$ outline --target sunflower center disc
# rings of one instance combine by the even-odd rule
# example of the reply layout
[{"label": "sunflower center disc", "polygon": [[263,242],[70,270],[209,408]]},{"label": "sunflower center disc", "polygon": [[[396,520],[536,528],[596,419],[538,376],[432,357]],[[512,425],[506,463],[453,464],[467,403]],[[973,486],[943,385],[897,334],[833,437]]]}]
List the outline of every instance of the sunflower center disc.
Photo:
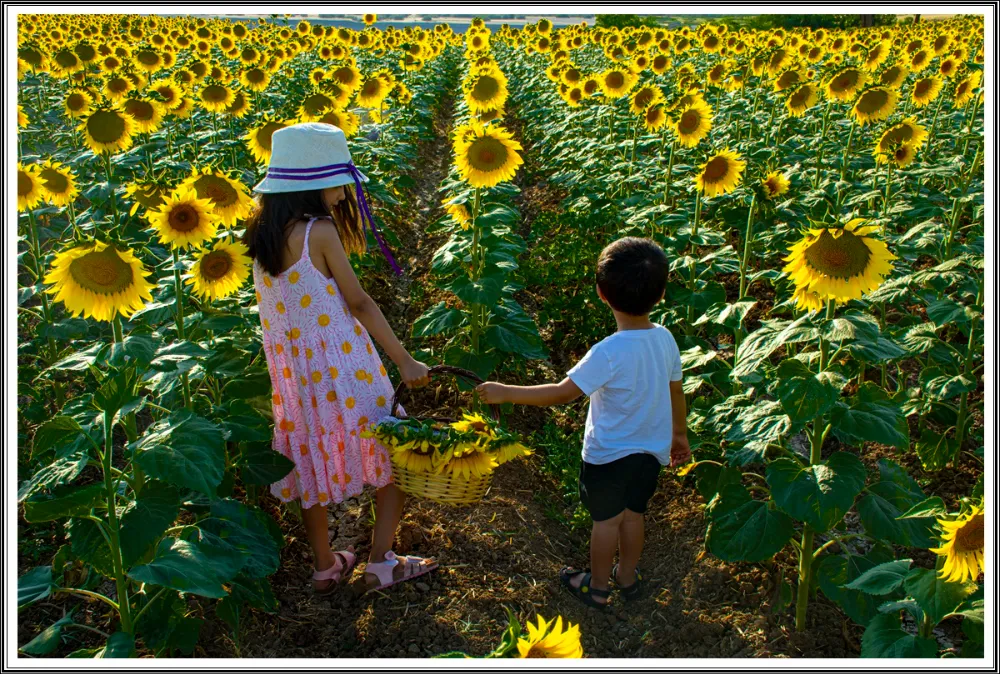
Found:
[{"label": "sunflower center disc", "polygon": [[862,239],[850,232],[844,231],[836,240],[827,230],[823,230],[817,241],[808,247],[805,252],[805,256],[808,263],[812,268],[830,277],[846,279],[861,275],[866,269],[872,253]]},{"label": "sunflower center disc", "polygon": [[485,75],[479,77],[472,90],[472,97],[479,101],[489,101],[499,92],[499,83],[491,76]]},{"label": "sunflower center disc", "polygon": [[303,103],[304,109],[310,114],[314,115],[318,114],[323,110],[331,105],[333,101],[328,97],[322,94],[315,94],[308,97]]},{"label": "sunflower center disc", "polygon": [[637,108],[642,109],[646,108],[653,99],[654,98],[654,94],[653,90],[648,88],[642,90],[636,95],[635,102]]},{"label": "sunflower center disc", "polygon": [[140,51],[136,56],[138,60],[142,63],[146,65],[156,65],[159,61],[159,56],[155,52],[149,51]]},{"label": "sunflower center disc", "polygon": [[257,143],[263,148],[267,150],[271,149],[272,136],[275,131],[281,128],[284,128],[284,125],[275,123],[269,123],[264,126],[257,135]]},{"label": "sunflower center disc", "polygon": [[966,553],[983,550],[984,546],[984,517],[981,513],[976,515],[956,531],[955,540],[955,547],[957,552]]},{"label": "sunflower center disc", "polygon": [[495,170],[504,164],[507,156],[506,147],[500,142],[495,139],[490,138],[475,140],[469,153],[470,157],[470,163],[474,169],[485,171],[490,171]]},{"label": "sunflower center disc", "polygon": [[613,72],[607,76],[606,81],[609,87],[613,89],[618,89],[624,85],[624,77],[622,73],[617,72]]},{"label": "sunflower center disc", "polygon": [[100,295],[109,295],[118,293],[129,287],[133,282],[133,272],[131,266],[119,257],[114,248],[108,247],[101,251],[92,251],[71,262],[69,270],[72,277],[80,286]]},{"label": "sunflower center disc", "polygon": [[220,102],[226,100],[226,92],[225,88],[219,85],[210,85],[203,90],[202,96],[204,100],[215,102]]},{"label": "sunflower center disc", "polygon": [[180,232],[188,232],[194,230],[198,226],[200,219],[197,210],[189,204],[180,204],[171,210],[168,219],[171,229]]},{"label": "sunflower center disc", "polygon": [[915,95],[919,97],[927,94],[931,88],[931,79],[924,79],[917,82],[915,88]]},{"label": "sunflower center disc", "polygon": [[685,135],[693,133],[698,129],[701,121],[701,114],[697,111],[693,109],[689,109],[682,114],[678,126],[678,130],[681,135]]},{"label": "sunflower center disc", "polygon": [[74,67],[78,63],[78,59],[76,55],[69,51],[63,51],[56,55],[56,61],[58,65],[64,68]]},{"label": "sunflower center disc", "polygon": [[218,280],[226,276],[232,268],[232,260],[229,254],[223,251],[214,251],[203,258],[201,265],[201,275],[207,279],[214,281]]},{"label": "sunflower center disc", "polygon": [[72,93],[67,99],[67,107],[71,110],[76,111],[81,109],[84,107],[85,101],[84,96],[78,93]]},{"label": "sunflower center disc", "polygon": [[87,121],[87,130],[93,139],[100,143],[113,143],[118,141],[125,135],[125,119],[116,112],[110,111],[99,111],[91,115]]},{"label": "sunflower center disc", "polygon": [[871,89],[863,94],[857,102],[857,108],[859,112],[866,114],[872,114],[881,111],[889,101],[889,95],[888,91],[881,89]]},{"label": "sunflower center disc", "polygon": [[727,175],[729,171],[729,161],[724,157],[713,157],[706,165],[703,178],[706,183],[717,183],[722,181]]},{"label": "sunflower center disc", "polygon": [[264,74],[262,70],[257,69],[253,69],[247,72],[247,80],[253,83],[261,83],[264,79]]},{"label": "sunflower center disc", "polygon": [[[55,194],[60,195],[66,192],[69,187],[69,183],[67,177],[55,169],[49,168],[41,169],[39,176],[44,182],[47,190]],[[19,183],[19,192],[20,190],[20,181]]]},{"label": "sunflower center disc", "polygon": [[29,175],[22,171],[18,171],[17,191],[19,196],[24,196],[30,193],[34,187],[34,183]]},{"label": "sunflower center disc", "polygon": [[136,119],[142,121],[147,121],[153,119],[154,109],[151,103],[144,101],[132,99],[127,102],[125,108],[126,112]]},{"label": "sunflower center disc", "polygon": [[235,191],[228,183],[221,179],[214,176],[204,176],[196,181],[194,185],[200,198],[206,198],[212,201],[215,206],[227,206],[235,202]]}]

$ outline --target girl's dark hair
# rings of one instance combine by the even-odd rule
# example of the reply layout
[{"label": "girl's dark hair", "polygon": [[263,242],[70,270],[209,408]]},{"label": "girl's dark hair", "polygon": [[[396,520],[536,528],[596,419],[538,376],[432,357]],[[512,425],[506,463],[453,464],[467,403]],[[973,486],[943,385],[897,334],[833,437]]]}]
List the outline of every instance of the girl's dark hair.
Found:
[{"label": "girl's dark hair", "polygon": [[366,248],[366,238],[354,191],[348,184],[345,188],[345,198],[340,201],[332,214],[328,212],[322,200],[322,189],[293,192],[273,193],[263,193],[258,196],[257,206],[247,221],[243,241],[248,248],[248,255],[259,263],[269,275],[276,276],[282,272],[282,252],[286,245],[292,223],[313,216],[328,216],[332,218],[347,254],[364,252]]}]

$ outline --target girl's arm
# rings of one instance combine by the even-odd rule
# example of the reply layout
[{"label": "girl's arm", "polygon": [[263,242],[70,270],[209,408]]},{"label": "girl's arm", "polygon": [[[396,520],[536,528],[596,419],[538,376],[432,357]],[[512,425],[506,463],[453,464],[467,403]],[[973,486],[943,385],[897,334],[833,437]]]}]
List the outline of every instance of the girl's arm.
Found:
[{"label": "girl's arm", "polygon": [[335,227],[317,227],[312,230],[313,236],[319,239],[323,256],[344,298],[351,313],[365,328],[397,366],[404,381],[409,388],[425,386],[429,381],[428,368],[425,364],[415,360],[400,342],[389,325],[379,307],[361,287],[351,265]]},{"label": "girl's arm", "polygon": [[477,386],[476,390],[486,403],[493,404],[512,403],[539,406],[549,406],[571,402],[581,396],[584,392],[568,377],[556,385],[552,383],[532,386],[522,386],[508,385],[497,382],[486,382]]}]

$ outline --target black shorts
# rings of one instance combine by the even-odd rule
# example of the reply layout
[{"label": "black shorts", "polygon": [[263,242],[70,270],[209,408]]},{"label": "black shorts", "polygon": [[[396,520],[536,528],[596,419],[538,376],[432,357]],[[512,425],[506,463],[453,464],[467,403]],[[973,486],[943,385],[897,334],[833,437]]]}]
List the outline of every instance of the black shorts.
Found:
[{"label": "black shorts", "polygon": [[636,513],[645,513],[649,500],[656,490],[661,464],[654,455],[646,453],[630,454],[606,464],[593,464],[585,462],[581,464],[579,483],[580,500],[591,514],[592,521],[603,521],[615,517],[626,509]]}]

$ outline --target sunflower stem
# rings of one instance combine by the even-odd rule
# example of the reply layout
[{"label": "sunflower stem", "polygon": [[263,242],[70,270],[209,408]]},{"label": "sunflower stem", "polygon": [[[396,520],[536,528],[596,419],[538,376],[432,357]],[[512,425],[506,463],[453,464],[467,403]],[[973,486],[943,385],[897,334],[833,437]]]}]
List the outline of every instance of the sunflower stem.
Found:
[{"label": "sunflower stem", "polygon": [[120,535],[116,501],[117,491],[113,480],[112,469],[113,446],[112,439],[113,419],[111,410],[105,410],[104,417],[105,450],[102,463],[106,493],[108,516],[108,530],[110,541],[110,548],[117,592],[118,608],[122,626],[122,631],[129,633],[133,632],[131,611],[127,581],[124,570],[119,535]]},{"label": "sunflower stem", "polygon": [[[475,192],[471,226],[473,230],[471,279],[475,281],[479,279],[479,255],[481,230],[477,221],[481,205],[481,188],[476,188]],[[474,304],[471,308],[472,326],[471,337],[473,353],[479,355],[480,319],[480,305]]]},{"label": "sunflower stem", "polygon": [[[693,255],[695,252],[695,244],[694,240],[697,236],[701,217],[702,205],[702,191],[696,192],[696,203],[694,220],[691,231],[690,252],[692,255],[692,259],[689,265],[689,289],[691,293],[695,293],[696,279],[696,262]],[[687,309],[687,322],[686,329],[691,331],[694,318],[694,305],[689,301]]]},{"label": "sunflower stem", "polygon": [[888,213],[892,176],[892,161],[887,161],[886,181],[884,202],[882,215],[884,216]]},{"label": "sunflower stem", "polygon": [[[756,206],[756,192],[754,192],[752,198],[747,220],[743,254],[740,265],[740,278],[739,295],[737,301],[741,300],[746,295],[747,287],[747,282],[746,280],[753,228],[753,219]],[[738,359],[738,352],[743,336],[743,327],[742,320],[736,329],[734,343],[735,348],[734,355],[734,366]]]},{"label": "sunflower stem", "polygon": [[[178,250],[174,249],[172,253],[173,260],[175,293],[176,311],[176,318],[178,337],[181,341],[187,338],[185,336],[184,315],[184,295],[181,282],[180,267],[180,259]],[[186,372],[181,375],[184,406],[190,409],[190,387],[187,373]]]},{"label": "sunflower stem", "polygon": [[[961,393],[959,406],[958,417],[956,424],[956,451],[952,462],[957,462],[962,449],[965,437],[966,418],[968,413],[968,391]],[[974,323],[970,323],[969,333],[963,367],[964,375],[969,376],[973,373],[975,327]]]},{"label": "sunflower stem", "polygon": [[936,154],[935,135],[938,118],[943,104],[943,97],[939,96],[938,104],[937,104],[930,133],[928,137],[929,141],[928,155],[928,159],[933,159]]},{"label": "sunflower stem", "polygon": [[818,187],[821,172],[823,164],[823,158],[825,146],[825,140],[828,126],[829,113],[833,103],[828,102],[823,117],[821,134],[820,135],[817,162],[816,174],[814,182],[814,189]]},{"label": "sunflower stem", "polygon": [[675,157],[675,152],[677,143],[676,138],[672,142],[669,156],[666,180],[664,190],[664,204],[667,204],[672,188],[672,175]]},{"label": "sunflower stem", "polygon": [[[33,269],[37,282],[41,282],[43,278],[43,268],[42,255],[33,210],[27,210],[29,226],[29,232],[32,249]],[[48,293],[44,289],[39,293],[43,312],[45,325],[51,325],[52,321],[51,310],[48,298]],[[58,348],[53,338],[50,335],[47,339],[48,349],[51,355],[47,363],[52,363],[57,356]]]},{"label": "sunflower stem", "polygon": [[851,146],[855,130],[856,124],[852,119],[851,127],[843,155],[840,179],[841,181],[845,180],[848,165],[849,155],[851,150]]}]

